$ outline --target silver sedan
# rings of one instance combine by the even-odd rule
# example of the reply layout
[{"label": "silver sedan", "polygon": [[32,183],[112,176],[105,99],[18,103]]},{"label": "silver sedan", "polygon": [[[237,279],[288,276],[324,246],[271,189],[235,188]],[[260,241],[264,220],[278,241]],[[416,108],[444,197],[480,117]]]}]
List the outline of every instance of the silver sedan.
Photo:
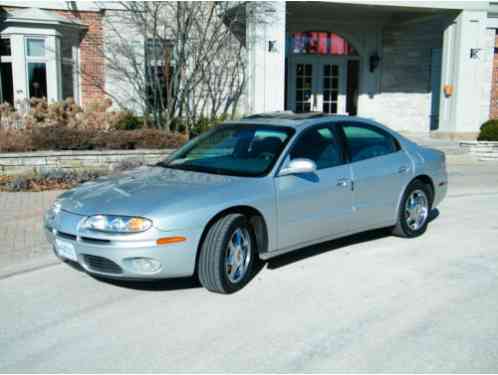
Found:
[{"label": "silver sedan", "polygon": [[241,288],[250,280],[255,262],[321,242],[376,228],[390,227],[395,235],[403,237],[416,237],[426,232],[431,210],[446,196],[447,176],[444,153],[419,146],[397,133],[373,121],[357,117],[331,116],[317,114],[299,115],[284,112],[249,117],[235,122],[226,122],[188,143],[162,162],[121,174],[88,182],[62,194],[46,213],[44,223],[47,236],[57,256],[65,260],[78,263],[89,273],[102,277],[126,279],[158,279],[197,275],[202,285],[213,292],[230,293]]}]

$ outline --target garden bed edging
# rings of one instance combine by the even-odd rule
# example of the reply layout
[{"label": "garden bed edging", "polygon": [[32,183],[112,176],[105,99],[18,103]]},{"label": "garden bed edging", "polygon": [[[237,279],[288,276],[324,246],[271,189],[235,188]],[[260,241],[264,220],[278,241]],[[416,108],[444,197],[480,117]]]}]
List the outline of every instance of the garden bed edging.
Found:
[{"label": "garden bed edging", "polygon": [[0,175],[16,175],[28,173],[54,170],[61,169],[76,169],[74,170],[96,169],[111,170],[122,162],[138,162],[146,164],[156,163],[171,154],[175,150],[169,149],[163,150],[139,149],[137,150],[112,150],[58,151],[45,151],[14,153],[0,153]]},{"label": "garden bed edging", "polygon": [[460,147],[468,151],[470,155],[480,161],[498,161],[498,141],[460,141]]}]

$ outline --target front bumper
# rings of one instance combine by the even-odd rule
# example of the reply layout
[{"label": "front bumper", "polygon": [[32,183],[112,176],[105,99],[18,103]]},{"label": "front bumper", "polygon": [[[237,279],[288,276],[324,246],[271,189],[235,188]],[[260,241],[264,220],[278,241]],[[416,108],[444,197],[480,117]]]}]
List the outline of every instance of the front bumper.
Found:
[{"label": "front bumper", "polygon": [[[138,280],[170,278],[192,276],[195,270],[196,256],[198,245],[202,232],[201,230],[160,231],[154,228],[146,232],[138,234],[118,235],[98,233],[79,232],[79,225],[86,217],[62,211],[54,223],[45,223],[45,234],[48,241],[54,248],[54,252],[62,259],[67,259],[56,251],[55,244],[56,240],[68,244],[74,249],[77,263],[87,272],[98,276],[119,279],[134,279]],[[159,263],[160,267],[152,272],[137,269],[132,260],[138,258],[149,259]],[[161,245],[156,244],[156,239],[171,236],[181,236],[187,238],[184,242]]]},{"label": "front bumper", "polygon": [[432,207],[435,208],[440,204],[447,195],[448,187],[448,176],[445,167],[437,172],[434,176],[434,195]]}]

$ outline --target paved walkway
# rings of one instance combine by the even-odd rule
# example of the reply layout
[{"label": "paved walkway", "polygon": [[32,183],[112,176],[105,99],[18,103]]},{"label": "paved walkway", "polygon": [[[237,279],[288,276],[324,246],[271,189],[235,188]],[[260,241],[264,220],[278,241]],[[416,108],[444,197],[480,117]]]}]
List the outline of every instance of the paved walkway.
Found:
[{"label": "paved walkway", "polygon": [[42,226],[42,220],[44,212],[62,191],[49,191],[47,192],[24,192],[16,193],[0,192],[0,274],[1,271],[23,263],[28,263],[34,260],[51,254],[51,250],[44,237]]}]

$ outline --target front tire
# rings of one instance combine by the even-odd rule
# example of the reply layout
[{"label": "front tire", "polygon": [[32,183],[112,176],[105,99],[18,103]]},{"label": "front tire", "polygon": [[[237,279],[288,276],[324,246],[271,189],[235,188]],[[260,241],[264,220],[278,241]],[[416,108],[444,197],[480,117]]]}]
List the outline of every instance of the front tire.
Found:
[{"label": "front tire", "polygon": [[418,180],[413,180],[408,186],[404,194],[400,204],[397,223],[393,230],[393,234],[400,237],[409,238],[413,238],[421,235],[426,231],[429,219],[429,214],[431,210],[432,198],[432,193],[425,183]]},{"label": "front tire", "polygon": [[254,234],[251,226],[244,215],[240,214],[229,214],[222,217],[210,227],[201,246],[197,270],[200,283],[207,289],[214,292],[226,294],[235,292],[245,286],[251,277],[254,260],[256,255]]}]

